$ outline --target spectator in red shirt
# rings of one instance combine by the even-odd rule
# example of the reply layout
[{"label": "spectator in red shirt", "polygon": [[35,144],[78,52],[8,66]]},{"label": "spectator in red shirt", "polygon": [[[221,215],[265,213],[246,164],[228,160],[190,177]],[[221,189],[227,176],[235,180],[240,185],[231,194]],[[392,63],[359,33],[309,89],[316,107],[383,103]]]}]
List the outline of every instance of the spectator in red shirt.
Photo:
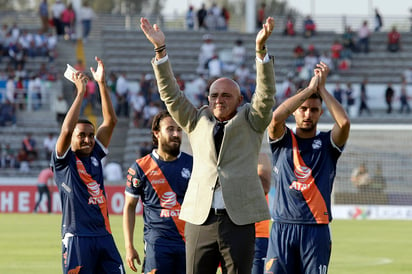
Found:
[{"label": "spectator in red shirt", "polygon": [[305,50],[299,43],[295,48],[294,47],[293,53],[295,60],[295,66],[296,72],[300,72],[304,64]]},{"label": "spectator in red shirt", "polygon": [[388,38],[387,47],[388,51],[393,52],[397,52],[401,49],[401,45],[400,40],[401,36],[399,32],[397,31],[396,27],[393,27],[391,32],[388,33]]},{"label": "spectator in red shirt", "polygon": [[74,32],[75,24],[75,13],[73,9],[71,2],[62,13],[61,18],[64,30],[64,38],[65,40],[69,40],[71,39]]},{"label": "spectator in red shirt", "polygon": [[284,33],[282,34],[289,36],[294,36],[295,34],[294,25],[294,21],[291,15],[289,15],[288,14],[287,19],[285,26]]},{"label": "spectator in red shirt", "polygon": [[339,40],[335,40],[332,45],[331,48],[331,56],[334,68],[338,68],[339,67],[339,63],[341,56],[341,51],[343,50],[343,46],[340,42]]},{"label": "spectator in red shirt", "polygon": [[38,154],[37,151],[36,142],[34,138],[32,137],[32,133],[27,133],[26,137],[22,140],[22,148],[26,156],[28,161],[30,162],[37,159]]},{"label": "spectator in red shirt", "polygon": [[258,10],[257,15],[257,29],[260,29],[262,26],[264,22],[266,17],[265,12],[266,4],[264,3],[263,2]]},{"label": "spectator in red shirt", "polygon": [[315,34],[316,26],[316,25],[310,15],[308,15],[304,21],[304,37],[307,38],[308,38],[314,35]]}]

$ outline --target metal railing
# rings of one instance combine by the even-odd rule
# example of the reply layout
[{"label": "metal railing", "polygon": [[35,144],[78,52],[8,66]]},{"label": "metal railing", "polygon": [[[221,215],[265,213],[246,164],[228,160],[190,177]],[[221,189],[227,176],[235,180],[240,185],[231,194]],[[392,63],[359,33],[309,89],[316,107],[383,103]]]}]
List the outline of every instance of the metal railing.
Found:
[{"label": "metal railing", "polygon": [[[43,81],[40,90],[34,91],[30,91],[26,88],[20,89],[15,89],[14,94],[14,98],[13,103],[16,107],[16,111],[25,111],[29,112],[38,110],[54,112],[55,111],[54,104],[58,95],[62,93],[62,87],[60,81],[53,82],[49,81]],[[5,103],[7,96],[7,92],[5,88],[0,88],[0,103]]]}]

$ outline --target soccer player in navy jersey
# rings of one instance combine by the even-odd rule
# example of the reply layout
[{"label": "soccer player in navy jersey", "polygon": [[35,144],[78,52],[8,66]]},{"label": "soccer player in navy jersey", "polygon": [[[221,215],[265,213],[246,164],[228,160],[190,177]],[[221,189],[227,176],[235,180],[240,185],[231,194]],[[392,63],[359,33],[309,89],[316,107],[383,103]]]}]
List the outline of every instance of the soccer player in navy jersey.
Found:
[{"label": "soccer player in navy jersey", "polygon": [[[332,220],[331,211],[331,195],[337,162],[342,152],[349,135],[350,127],[350,121],[343,107],[325,88],[325,83],[329,70],[328,66],[321,62],[317,67],[308,87],[302,90],[279,105],[273,113],[273,117],[268,129],[270,145],[273,157],[273,164],[275,195],[272,211],[272,225],[265,268],[266,273],[282,274],[287,273],[300,274],[309,273],[327,273],[331,250],[331,238],[328,224]],[[335,121],[332,129],[326,132],[318,131],[317,124],[323,112],[322,107],[322,100]],[[285,125],[285,121],[293,113],[296,124],[295,129],[290,129]]]},{"label": "soccer player in navy jersey", "polygon": [[55,150],[52,154],[51,164],[55,174],[55,181],[59,190],[62,208],[62,257],[63,273],[85,273],[94,274],[109,273],[113,274],[117,273],[124,274],[125,272],[121,257],[116,246],[111,232],[108,213],[108,206],[105,193],[101,160],[108,154],[107,150],[117,119],[110,99],[110,95],[105,80],[104,64],[100,58],[94,57],[98,64],[96,70],[90,67],[94,80],[98,83],[101,100],[103,120],[95,135],[95,127],[89,120],[79,120],[81,106],[86,90],[86,82],[91,80],[82,72],[73,73],[72,77],[77,90],[76,96],[65,118],[57,141]]},{"label": "soccer player in navy jersey", "polygon": [[184,229],[186,223],[179,218],[181,205],[187,188],[192,169],[193,161],[192,156],[180,151],[182,135],[182,128],[175,122],[167,111],[161,111],[154,118],[152,124],[152,133],[154,149],[151,153],[135,161],[128,170],[125,194],[125,202],[123,214],[123,225],[126,253],[126,262],[133,271],[137,272],[135,261],[140,265],[141,261],[138,253],[134,246],[133,236],[134,232],[136,207],[140,197],[143,204],[145,256],[143,266],[142,273],[171,274],[185,274],[186,270]]}]

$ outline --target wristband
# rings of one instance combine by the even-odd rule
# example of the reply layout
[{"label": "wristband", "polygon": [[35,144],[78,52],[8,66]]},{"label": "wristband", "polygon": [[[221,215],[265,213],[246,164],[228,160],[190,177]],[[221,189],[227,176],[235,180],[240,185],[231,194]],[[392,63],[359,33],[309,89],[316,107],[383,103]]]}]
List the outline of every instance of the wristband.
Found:
[{"label": "wristband", "polygon": [[267,52],[266,46],[264,45],[262,49],[258,50],[256,50],[256,53],[261,54],[263,54]]},{"label": "wristband", "polygon": [[166,45],[161,45],[163,46],[160,46],[154,49],[155,53],[156,51],[157,53],[162,51],[166,49]]}]

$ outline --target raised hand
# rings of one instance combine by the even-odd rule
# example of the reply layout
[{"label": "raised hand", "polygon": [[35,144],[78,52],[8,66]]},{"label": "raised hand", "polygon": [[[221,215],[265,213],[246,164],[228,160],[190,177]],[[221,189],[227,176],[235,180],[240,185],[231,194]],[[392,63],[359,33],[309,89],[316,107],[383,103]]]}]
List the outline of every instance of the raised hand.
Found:
[{"label": "raised hand", "polygon": [[320,76],[315,71],[315,75],[311,78],[311,80],[308,86],[308,88],[313,92],[311,93],[316,93],[318,90],[320,80]]},{"label": "raised hand", "polygon": [[101,83],[105,81],[105,78],[104,65],[102,60],[96,56],[95,59],[97,61],[98,65],[96,70],[92,67],[90,67],[91,73],[92,71],[93,78],[94,78],[96,82],[100,82]]},{"label": "raised hand", "polygon": [[72,74],[72,78],[74,81],[77,91],[78,95],[79,94],[85,93],[86,89],[86,85],[88,80],[88,77],[83,73],[79,71],[79,72],[74,73]]},{"label": "raised hand", "polygon": [[147,18],[142,17],[140,20],[140,26],[142,30],[146,36],[148,40],[152,43],[155,48],[165,45],[165,36],[164,34],[158,26],[157,24],[151,25]]},{"label": "raised hand", "polygon": [[315,75],[318,75],[319,77],[319,87],[325,87],[326,80],[328,73],[329,75],[330,69],[324,62],[320,62],[320,63],[316,65],[315,71]]},{"label": "raised hand", "polygon": [[258,50],[262,49],[265,44],[267,40],[270,36],[275,26],[275,22],[273,17],[268,17],[263,25],[261,30],[258,33],[256,37],[256,49]]}]

